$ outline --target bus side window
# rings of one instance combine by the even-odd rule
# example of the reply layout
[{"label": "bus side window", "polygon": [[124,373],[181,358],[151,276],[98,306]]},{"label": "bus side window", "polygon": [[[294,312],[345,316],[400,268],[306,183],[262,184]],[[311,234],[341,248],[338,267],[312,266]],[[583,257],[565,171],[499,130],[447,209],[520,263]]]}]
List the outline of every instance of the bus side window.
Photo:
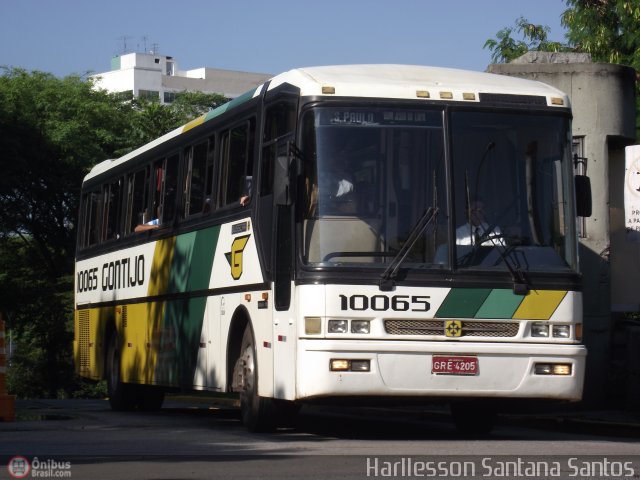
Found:
[{"label": "bus side window", "polygon": [[251,194],[248,184],[252,176],[253,160],[253,142],[255,127],[254,119],[240,125],[223,134],[222,141],[220,174],[218,203],[220,207],[228,205],[237,204],[243,196]]},{"label": "bus side window", "polygon": [[164,181],[163,198],[159,215],[160,223],[168,223],[173,221],[175,217],[177,208],[178,190],[179,154],[175,154],[167,158],[166,163]]},{"label": "bus side window", "polygon": [[187,217],[202,213],[204,209],[205,201],[207,166],[207,142],[204,142],[189,148],[185,157],[187,165],[187,170],[185,216]]},{"label": "bus side window", "polygon": [[134,232],[136,226],[147,221],[144,217],[146,213],[148,184],[147,174],[148,168],[144,168],[129,175],[127,181],[127,214],[126,233],[130,234]]},{"label": "bus side window", "polygon": [[206,177],[204,190],[205,194],[203,210],[204,215],[210,213],[213,209],[213,204],[214,194],[213,190],[214,176],[214,166],[216,138],[214,137],[210,137],[208,145],[208,149],[206,163]]},{"label": "bus side window", "polygon": [[295,114],[296,112],[295,103],[291,102],[281,102],[266,108],[263,136],[263,144],[260,189],[260,196],[270,195],[273,191],[274,166],[276,155],[276,150],[277,140],[282,137],[293,133],[295,126]]},{"label": "bus side window", "polygon": [[120,218],[122,208],[122,187],[123,181],[121,177],[115,181],[109,184],[105,185],[105,214],[104,212],[105,219],[104,226],[105,230],[104,235],[104,240],[110,240],[119,238],[121,225]]},{"label": "bus side window", "polygon": [[102,206],[102,196],[98,190],[89,193],[90,199],[88,223],[88,237],[87,246],[91,246],[95,245],[99,242],[102,223],[102,218],[101,214]]},{"label": "bus side window", "polygon": [[88,235],[90,212],[89,208],[91,195],[90,193],[83,193],[81,200],[81,204],[79,216],[78,241],[78,247],[81,248],[88,246]]}]

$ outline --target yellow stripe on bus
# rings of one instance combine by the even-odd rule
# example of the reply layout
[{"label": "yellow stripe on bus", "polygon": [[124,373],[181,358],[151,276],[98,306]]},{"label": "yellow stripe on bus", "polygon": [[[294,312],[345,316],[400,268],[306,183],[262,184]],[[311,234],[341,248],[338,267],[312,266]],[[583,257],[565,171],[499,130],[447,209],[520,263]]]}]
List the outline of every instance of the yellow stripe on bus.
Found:
[{"label": "yellow stripe on bus", "polygon": [[550,318],[566,295],[568,291],[531,290],[525,298],[516,311],[513,316],[514,319],[548,320]]},{"label": "yellow stripe on bus", "polygon": [[171,272],[171,268],[175,247],[177,237],[166,238],[168,239],[159,240],[156,244],[152,264],[147,295],[151,297],[159,295],[167,292]]},{"label": "yellow stripe on bus", "polygon": [[183,126],[182,133],[184,133],[191,129],[204,123],[206,116],[207,115],[203,115],[199,117],[198,117],[190,122]]}]

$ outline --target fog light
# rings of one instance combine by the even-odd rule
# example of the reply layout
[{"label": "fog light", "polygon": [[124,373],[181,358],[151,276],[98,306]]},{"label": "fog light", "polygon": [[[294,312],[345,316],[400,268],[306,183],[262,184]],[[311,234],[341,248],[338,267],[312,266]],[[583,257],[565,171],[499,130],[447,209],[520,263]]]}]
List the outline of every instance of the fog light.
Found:
[{"label": "fog light", "polygon": [[351,320],[351,333],[360,334],[370,334],[370,321],[366,320]]},{"label": "fog light", "polygon": [[369,372],[370,370],[370,360],[351,360],[350,370],[352,371],[365,372]]},{"label": "fog light", "polygon": [[537,375],[552,375],[567,376],[572,374],[572,368],[571,364],[547,364],[537,363],[534,367],[534,373]]},{"label": "fog light", "polygon": [[346,333],[348,330],[348,321],[346,320],[329,320],[328,325],[328,333]]},{"label": "fog light", "polygon": [[566,339],[570,338],[570,334],[571,330],[569,325],[553,325],[552,328],[552,336],[555,338],[562,338]]},{"label": "fog light", "polygon": [[548,337],[549,335],[549,325],[545,323],[533,323],[531,329],[531,336],[534,337]]},{"label": "fog light", "polygon": [[321,317],[305,317],[305,334],[309,335],[316,334],[321,334]]},{"label": "fog light", "polygon": [[572,367],[571,369],[571,364],[554,364],[553,367],[553,374],[556,375],[562,375],[564,376],[571,375]]},{"label": "fog light", "polygon": [[343,359],[332,359],[330,362],[330,370],[333,371],[345,371],[349,370],[349,360]]}]

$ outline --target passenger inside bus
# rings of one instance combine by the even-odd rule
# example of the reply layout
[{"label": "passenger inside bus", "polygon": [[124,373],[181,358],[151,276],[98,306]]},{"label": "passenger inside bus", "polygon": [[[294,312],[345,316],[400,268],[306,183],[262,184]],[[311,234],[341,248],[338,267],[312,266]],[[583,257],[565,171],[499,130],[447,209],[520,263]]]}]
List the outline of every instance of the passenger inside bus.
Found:
[{"label": "passenger inside bus", "polygon": [[485,246],[505,246],[502,233],[498,225],[491,225],[487,222],[484,203],[481,199],[477,199],[470,202],[467,209],[466,214],[467,222],[456,229],[456,245],[462,245]]},{"label": "passenger inside bus", "polygon": [[142,215],[142,219],[140,223],[135,227],[134,232],[139,233],[159,228],[160,222],[159,217],[146,221],[145,221],[148,217],[148,211],[146,208]]}]

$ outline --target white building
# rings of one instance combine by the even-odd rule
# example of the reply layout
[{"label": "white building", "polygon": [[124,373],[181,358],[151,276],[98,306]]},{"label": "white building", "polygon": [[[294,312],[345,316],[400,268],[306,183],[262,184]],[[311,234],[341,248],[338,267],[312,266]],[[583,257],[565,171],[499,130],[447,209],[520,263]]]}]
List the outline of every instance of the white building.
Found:
[{"label": "white building", "polygon": [[117,56],[112,58],[110,71],[91,76],[96,80],[96,87],[111,92],[128,92],[139,98],[158,98],[161,103],[171,103],[174,99],[176,94],[185,91],[197,91],[207,93],[217,93],[229,98],[234,98],[260,85],[274,75],[268,74],[243,72],[208,68],[204,67],[186,71],[179,71],[173,57],[148,53],[130,53]]}]

